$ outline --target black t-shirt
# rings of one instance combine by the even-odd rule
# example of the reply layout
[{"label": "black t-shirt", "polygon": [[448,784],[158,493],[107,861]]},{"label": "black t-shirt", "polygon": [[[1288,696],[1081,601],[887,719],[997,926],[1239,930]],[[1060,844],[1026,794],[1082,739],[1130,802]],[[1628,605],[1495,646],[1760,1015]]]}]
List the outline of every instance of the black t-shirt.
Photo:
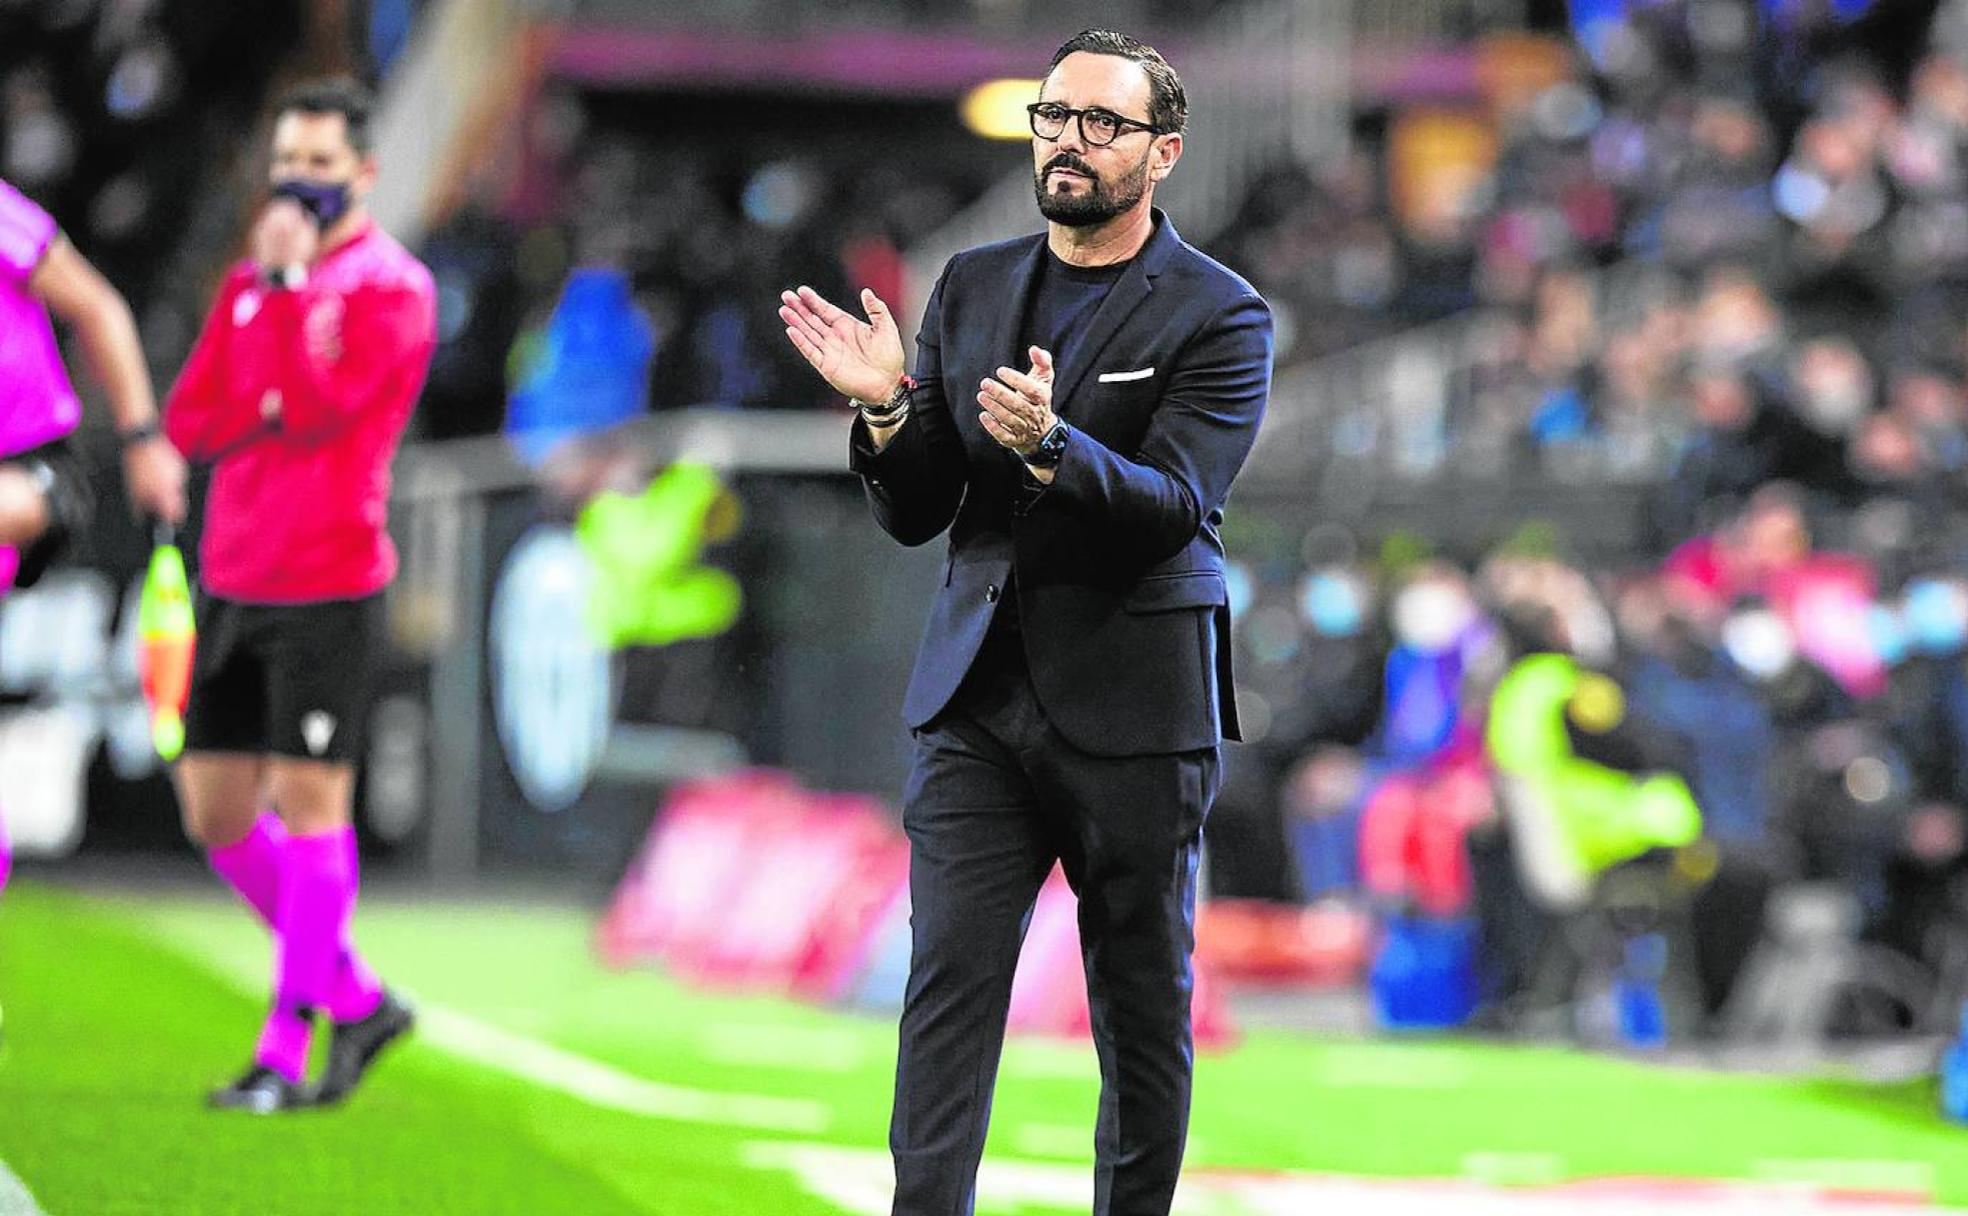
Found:
[{"label": "black t-shirt", "polygon": [[1078,347],[1107,294],[1129,266],[1128,262],[1092,267],[1078,267],[1065,263],[1048,248],[1032,291],[1022,332],[1024,340],[1016,357],[1015,367],[1022,372],[1029,369],[1028,347],[1036,345],[1052,353],[1055,367],[1069,364],[1079,352]]},{"label": "black t-shirt", "polygon": [[[1105,298],[1129,265],[1128,261],[1093,267],[1078,267],[1066,263],[1048,248],[1032,289],[1021,333],[1023,340],[1011,366],[1022,372],[1030,372],[1029,346],[1038,346],[1051,353],[1055,368],[1064,366],[1079,355],[1079,346]],[[994,632],[1016,633],[1019,628],[1014,577],[1008,577],[992,627]]]}]

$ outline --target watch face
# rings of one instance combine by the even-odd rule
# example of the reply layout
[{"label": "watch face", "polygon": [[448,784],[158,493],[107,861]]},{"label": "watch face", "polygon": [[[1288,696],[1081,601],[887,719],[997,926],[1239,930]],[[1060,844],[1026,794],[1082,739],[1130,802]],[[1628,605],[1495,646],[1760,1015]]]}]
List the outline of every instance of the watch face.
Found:
[{"label": "watch face", "polygon": [[1034,467],[1049,468],[1058,464],[1063,457],[1067,434],[1067,429],[1064,423],[1057,423],[1039,441],[1034,451],[1026,458],[1026,462]]}]

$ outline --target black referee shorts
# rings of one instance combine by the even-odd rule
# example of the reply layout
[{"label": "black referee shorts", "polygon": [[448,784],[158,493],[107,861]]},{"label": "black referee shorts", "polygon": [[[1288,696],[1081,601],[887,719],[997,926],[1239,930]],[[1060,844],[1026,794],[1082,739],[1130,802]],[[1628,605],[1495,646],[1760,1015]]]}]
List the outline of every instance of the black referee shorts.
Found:
[{"label": "black referee shorts", "polygon": [[79,457],[67,440],[61,440],[0,460],[0,468],[9,468],[24,473],[36,484],[46,504],[48,523],[41,536],[20,551],[15,586],[25,589],[37,583],[52,563],[65,554],[77,540],[86,534],[94,517],[95,498]]},{"label": "black referee shorts", "polygon": [[244,604],[201,593],[197,611],[198,636],[186,720],[186,751],[267,754],[330,762],[355,763],[362,752],[384,626],[384,598],[380,593],[365,598],[292,605]]}]

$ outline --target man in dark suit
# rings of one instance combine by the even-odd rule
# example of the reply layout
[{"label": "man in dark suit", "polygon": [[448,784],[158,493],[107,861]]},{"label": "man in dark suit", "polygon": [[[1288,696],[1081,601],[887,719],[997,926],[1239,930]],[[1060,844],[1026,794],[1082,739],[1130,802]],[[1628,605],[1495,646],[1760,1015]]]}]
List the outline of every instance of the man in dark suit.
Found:
[{"label": "man in dark suit", "polygon": [[1057,860],[1076,891],[1092,1024],[1103,1081],[1096,1132],[1095,1212],[1107,1216],[1167,1213],[1180,1168],[1190,1101],[1193,914],[1201,826],[1218,783],[1220,739],[1237,738],[1220,524],[1223,501],[1255,438],[1269,389],[1272,345],[1269,309],[1248,283],[1183,242],[1151,197],[1180,159],[1186,105],[1179,79],[1155,50],[1121,34],[1087,30],[1061,47],[1031,111],[1036,189],[1047,232],[961,253],[949,262],[925,306],[913,381],[888,306],[864,290],[865,323],[804,287],[781,296],[788,338],[831,385],[857,403],[850,454],[883,529],[910,546],[949,531],[949,554],[903,707],[919,748],[903,803],[911,850],[912,949],[891,1130],[898,1215],[956,1216],[971,1210],[1016,960],[1038,887]]}]

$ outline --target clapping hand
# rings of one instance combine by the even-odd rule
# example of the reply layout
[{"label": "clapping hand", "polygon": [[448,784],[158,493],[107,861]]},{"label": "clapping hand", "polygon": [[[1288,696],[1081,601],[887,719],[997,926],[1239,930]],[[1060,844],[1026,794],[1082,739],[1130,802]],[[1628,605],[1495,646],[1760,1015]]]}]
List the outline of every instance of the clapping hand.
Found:
[{"label": "clapping hand", "polygon": [[1028,373],[1021,373],[1010,367],[999,367],[997,377],[983,379],[977,399],[983,411],[978,418],[986,432],[1002,446],[1022,458],[1035,450],[1039,442],[1057,422],[1050,403],[1055,369],[1051,354],[1040,347],[1034,346],[1027,349],[1033,365]]},{"label": "clapping hand", "polygon": [[796,291],[783,291],[779,316],[787,327],[787,336],[797,350],[835,390],[855,401],[873,404],[885,403],[903,378],[904,356],[900,335],[887,305],[871,290],[862,289],[861,301],[868,318],[864,323],[804,285]]}]

